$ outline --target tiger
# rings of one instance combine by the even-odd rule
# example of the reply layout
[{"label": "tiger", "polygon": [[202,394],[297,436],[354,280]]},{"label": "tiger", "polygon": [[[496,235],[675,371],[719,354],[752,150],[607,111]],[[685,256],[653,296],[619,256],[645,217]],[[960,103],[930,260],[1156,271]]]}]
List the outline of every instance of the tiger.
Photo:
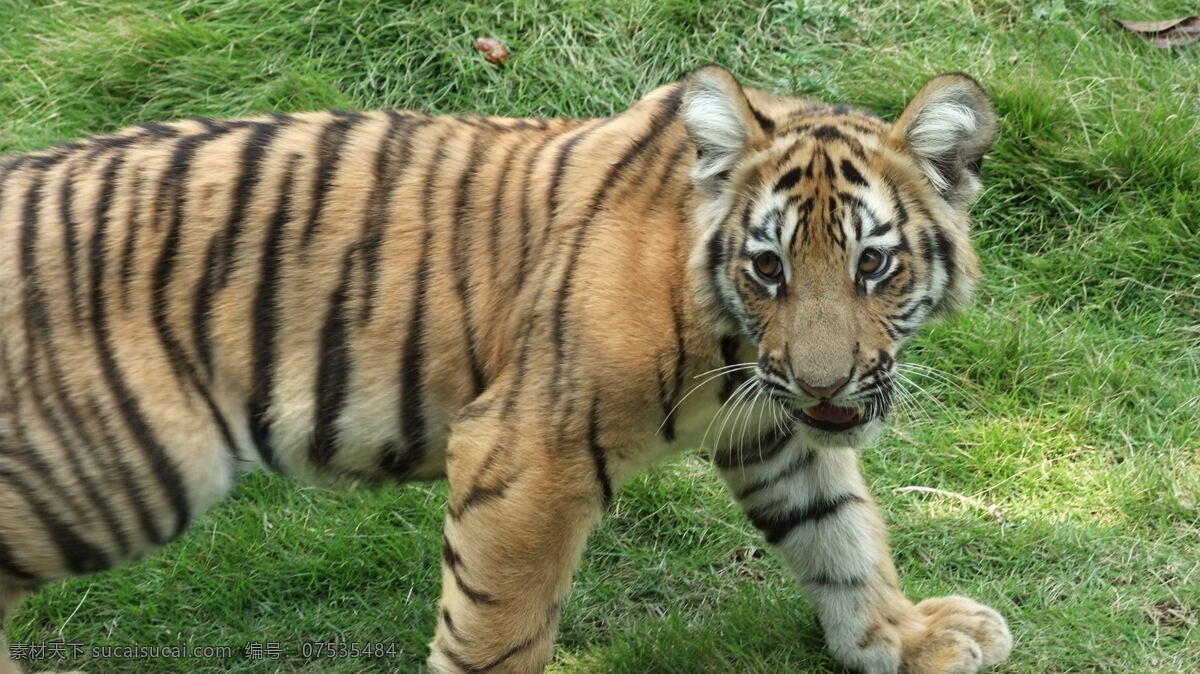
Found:
[{"label": "tiger", "polygon": [[[152,123],[6,158],[0,169],[0,627],[23,597],[45,583],[134,561],[176,538],[250,471],[268,471],[324,485],[448,480],[436,625],[426,661],[430,672],[531,672],[547,666],[565,600],[589,535],[631,475],[667,456],[698,447],[810,598],[832,657],[851,669],[871,673],[975,672],[1007,660],[1013,644],[1007,622],[996,610],[958,595],[913,602],[900,591],[883,521],[860,472],[858,453],[880,436],[891,409],[900,352],[923,323],[965,306],[980,274],[967,214],[981,191],[980,170],[999,125],[987,93],[970,76],[949,73],[926,81],[893,124],[867,111],[745,87],[724,67],[708,64],[653,90],[619,115],[590,119],[512,118],[399,111],[333,111]],[[19,672],[5,645],[0,670]]]}]

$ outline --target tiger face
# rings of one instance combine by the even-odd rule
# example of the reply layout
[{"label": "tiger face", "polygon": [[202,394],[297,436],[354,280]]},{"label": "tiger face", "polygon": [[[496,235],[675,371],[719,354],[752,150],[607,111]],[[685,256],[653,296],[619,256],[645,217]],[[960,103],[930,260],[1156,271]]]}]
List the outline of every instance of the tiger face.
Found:
[{"label": "tiger face", "polygon": [[758,387],[789,413],[798,431],[817,447],[863,447],[879,436],[891,407],[899,352],[924,321],[958,307],[968,298],[978,273],[978,262],[968,240],[967,211],[979,192],[978,173],[982,157],[995,135],[995,116],[982,89],[966,76],[948,75],[930,80],[893,127],[869,114],[842,106],[834,108],[742,89],[725,70],[710,68],[696,72],[685,97],[684,116],[699,152],[692,177],[708,196],[700,216],[705,244],[698,256],[706,267],[710,292],[731,327],[759,348],[755,376]]}]

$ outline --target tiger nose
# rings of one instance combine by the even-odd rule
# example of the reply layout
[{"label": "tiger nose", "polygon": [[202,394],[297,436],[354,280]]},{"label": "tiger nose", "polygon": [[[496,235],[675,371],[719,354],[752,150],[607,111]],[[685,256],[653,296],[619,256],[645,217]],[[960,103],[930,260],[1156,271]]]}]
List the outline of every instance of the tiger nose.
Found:
[{"label": "tiger nose", "polygon": [[814,397],[820,399],[829,399],[839,391],[849,380],[850,376],[844,376],[825,386],[816,386],[797,377],[797,383],[805,392]]}]

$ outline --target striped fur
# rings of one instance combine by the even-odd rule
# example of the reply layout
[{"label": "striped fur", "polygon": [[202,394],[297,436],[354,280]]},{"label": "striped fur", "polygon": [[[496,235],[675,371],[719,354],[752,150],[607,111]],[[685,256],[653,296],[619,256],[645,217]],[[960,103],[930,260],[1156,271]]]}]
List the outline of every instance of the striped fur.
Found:
[{"label": "striped fur", "polygon": [[[1002,617],[968,600],[952,597],[914,606],[898,590],[882,526],[850,452],[876,436],[889,409],[895,357],[924,319],[966,302],[977,271],[965,221],[995,124],[987,99],[970,78],[949,75],[930,81],[894,126],[861,111],[744,89],[721,68],[707,67],[651,93],[618,117],[585,120],[438,117],[409,112],[334,112],[151,124],[0,161],[0,514],[0,617],[44,581],[110,568],[171,541],[249,470],[262,469],[325,483],[449,479],[439,622],[428,664],[437,672],[538,671],[550,657],[557,622],[588,533],[627,477],[664,455],[703,444],[746,511],[811,592],[836,657],[867,672],[972,671],[1005,658],[1010,642]],[[859,410],[854,427],[834,428],[807,415],[822,405]],[[886,274],[863,278],[865,248],[887,251]]]}]

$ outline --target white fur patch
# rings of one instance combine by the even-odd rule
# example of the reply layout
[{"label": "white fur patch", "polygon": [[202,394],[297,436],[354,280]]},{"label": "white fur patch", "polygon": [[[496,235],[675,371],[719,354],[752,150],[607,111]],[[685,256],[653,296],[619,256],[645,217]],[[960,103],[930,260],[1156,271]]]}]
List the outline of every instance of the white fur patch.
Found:
[{"label": "white fur patch", "polygon": [[732,169],[749,140],[749,133],[741,120],[734,96],[720,81],[702,72],[697,74],[688,98],[683,108],[683,116],[691,136],[701,153],[693,169],[693,179],[700,185],[711,185],[719,181],[718,175]]},{"label": "white fur patch", "polygon": [[921,161],[923,171],[938,190],[943,192],[952,187],[935,163],[938,158],[949,157],[958,162],[958,149],[964,141],[978,132],[978,120],[974,111],[963,104],[950,100],[932,102],[923,109],[908,132],[908,142]]}]

